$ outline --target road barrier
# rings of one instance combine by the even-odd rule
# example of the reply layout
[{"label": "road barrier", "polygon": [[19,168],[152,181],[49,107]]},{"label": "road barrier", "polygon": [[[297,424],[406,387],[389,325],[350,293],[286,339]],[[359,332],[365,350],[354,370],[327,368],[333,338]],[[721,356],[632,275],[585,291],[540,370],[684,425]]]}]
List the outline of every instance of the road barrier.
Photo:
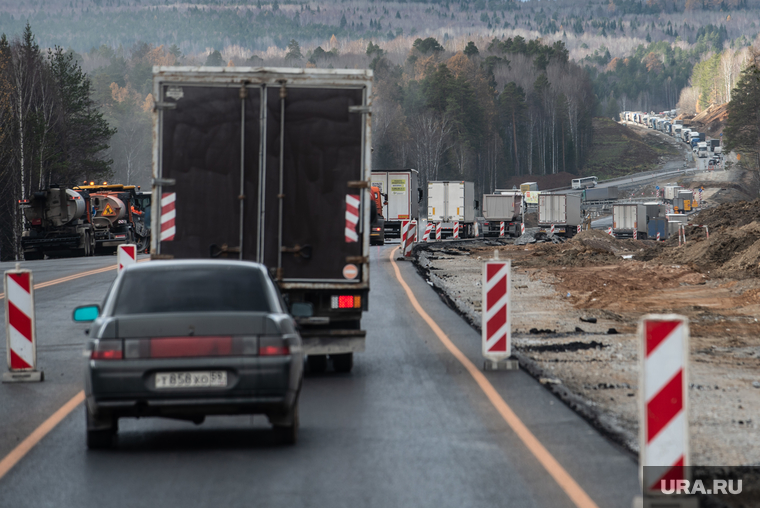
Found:
[{"label": "road barrier", "polygon": [[614,237],[613,229],[611,226],[609,229],[608,227],[607,234],[608,234]]},{"label": "road barrier", "polygon": [[637,230],[634,229],[633,232],[633,239],[636,240],[637,240]]},{"label": "road barrier", "polygon": [[474,233],[473,236],[477,238],[478,237],[480,236],[479,227],[479,223],[477,222],[476,221],[473,225],[473,229]]},{"label": "road barrier", "polygon": [[37,371],[36,340],[36,328],[34,306],[34,290],[32,272],[28,270],[22,270],[17,263],[15,270],[6,271],[4,275],[7,357],[9,372],[3,373],[3,382],[38,382],[44,379],[43,371]]},{"label": "road barrier", "polygon": [[442,239],[442,224],[443,223],[440,222],[436,223],[436,239],[437,241],[441,241]]},{"label": "road barrier", "polygon": [[525,224],[523,223],[521,223],[521,234],[522,236],[525,232]]},{"label": "road barrier", "polygon": [[453,227],[453,238],[455,239],[459,239],[459,222],[457,221],[455,221]]},{"label": "road barrier", "polygon": [[661,236],[660,232],[657,232],[656,237],[656,241],[660,242],[659,241],[661,240]]},{"label": "road barrier", "polygon": [[640,388],[641,412],[640,439],[640,476],[644,492],[651,494],[660,491],[660,481],[684,479],[688,472],[683,466],[689,466],[688,425],[688,390],[687,361],[689,350],[689,329],[687,317],[675,315],[647,315],[640,320],[638,329],[641,364]]},{"label": "road barrier", "polygon": [[550,233],[553,235],[555,232],[555,226],[553,223],[550,228]]},{"label": "road barrier", "polygon": [[513,360],[507,360],[511,355],[511,260],[498,261],[498,251],[495,251],[493,260],[486,261],[483,268],[482,291],[482,319],[481,323],[482,335],[482,353],[485,359],[484,369],[488,370],[507,369],[517,369],[517,362]]},{"label": "road barrier", "polygon": [[500,237],[504,237],[505,235],[505,222],[501,221],[500,224],[500,231],[499,235]]},{"label": "road barrier", "polygon": [[577,233],[581,233],[582,229],[582,227],[583,226],[579,225],[577,227]]},{"label": "road barrier", "polygon": [[175,206],[176,204],[176,193],[163,193],[161,201],[161,229],[159,241],[173,241],[175,236],[176,230],[175,224],[176,214]]},{"label": "road barrier", "polygon": [[416,219],[411,221],[403,221],[406,223],[404,239],[402,242],[403,244],[403,256],[410,256],[412,252],[412,247],[416,240],[417,234],[417,223]]},{"label": "road barrier", "polygon": [[137,250],[137,246],[134,244],[123,244],[118,246],[117,251],[117,273],[119,273],[126,267],[136,263]]},{"label": "road barrier", "polygon": [[424,242],[428,242],[430,237],[430,234],[434,225],[433,223],[429,222],[428,222],[426,226],[422,241]]}]

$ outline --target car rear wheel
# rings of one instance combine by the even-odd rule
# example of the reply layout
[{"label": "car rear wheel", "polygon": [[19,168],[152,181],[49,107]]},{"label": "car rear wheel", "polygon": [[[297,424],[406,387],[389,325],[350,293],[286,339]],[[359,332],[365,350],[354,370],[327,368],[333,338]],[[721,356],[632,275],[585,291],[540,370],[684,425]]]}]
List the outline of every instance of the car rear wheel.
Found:
[{"label": "car rear wheel", "polygon": [[336,372],[343,373],[347,373],[351,371],[353,366],[353,353],[347,353],[341,354],[331,355],[333,366]]},{"label": "car rear wheel", "polygon": [[324,373],[327,368],[327,355],[308,355],[307,360],[308,369],[310,373],[315,374]]},{"label": "car rear wheel", "polygon": [[284,425],[282,424],[278,424],[274,425],[274,431],[279,441],[287,445],[294,445],[297,441],[299,425],[299,418],[298,401],[297,399],[291,410],[290,423]]},{"label": "car rear wheel", "polygon": [[114,418],[97,418],[91,415],[87,407],[85,405],[87,436],[87,447],[90,449],[106,449],[112,446],[114,438],[117,433],[117,420]]}]

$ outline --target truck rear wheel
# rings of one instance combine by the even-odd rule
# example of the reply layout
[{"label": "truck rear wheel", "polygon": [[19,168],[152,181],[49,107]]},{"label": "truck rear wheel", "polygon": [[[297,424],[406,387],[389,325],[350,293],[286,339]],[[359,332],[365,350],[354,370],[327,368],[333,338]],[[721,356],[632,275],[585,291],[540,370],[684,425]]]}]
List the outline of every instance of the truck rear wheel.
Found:
[{"label": "truck rear wheel", "polygon": [[336,372],[343,373],[348,373],[352,370],[353,364],[353,353],[345,353],[341,354],[331,355],[333,366]]}]

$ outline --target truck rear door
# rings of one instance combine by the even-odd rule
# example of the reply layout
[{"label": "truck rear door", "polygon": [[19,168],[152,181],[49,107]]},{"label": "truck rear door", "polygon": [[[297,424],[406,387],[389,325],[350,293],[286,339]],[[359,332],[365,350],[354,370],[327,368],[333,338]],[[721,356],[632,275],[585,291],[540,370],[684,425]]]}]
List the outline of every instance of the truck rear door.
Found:
[{"label": "truck rear door", "polygon": [[[363,257],[368,255],[368,238],[365,239],[362,203],[362,189],[371,174],[365,172],[363,141],[365,133],[364,116],[356,111],[366,102],[365,89],[335,89],[288,86],[284,91],[277,87],[267,87],[267,110],[265,200],[265,215],[263,219],[263,262],[270,267],[277,267],[277,278],[285,282],[359,282],[365,278]],[[360,270],[343,270],[352,264]]]},{"label": "truck rear door", "polygon": [[410,173],[396,172],[388,172],[388,212],[390,220],[406,220],[411,218],[411,203],[410,198],[412,194],[410,177]]},{"label": "truck rear door", "polygon": [[448,207],[449,221],[465,221],[465,206],[471,206],[465,199],[465,183],[453,182],[448,183]]},{"label": "truck rear door", "polygon": [[[258,225],[255,214],[258,197],[261,94],[260,89],[244,89],[224,83],[182,82],[160,82],[159,111],[159,142],[158,153],[160,194],[157,198],[156,214],[160,219],[154,234],[160,255],[176,258],[206,258],[219,255],[252,259],[256,254],[256,244],[244,246],[241,237],[257,238]],[[251,212],[254,220],[245,220]],[[254,249],[250,253],[245,247]]]},{"label": "truck rear door", "polygon": [[432,222],[446,222],[446,185],[442,182],[430,182],[428,185],[428,220]]}]

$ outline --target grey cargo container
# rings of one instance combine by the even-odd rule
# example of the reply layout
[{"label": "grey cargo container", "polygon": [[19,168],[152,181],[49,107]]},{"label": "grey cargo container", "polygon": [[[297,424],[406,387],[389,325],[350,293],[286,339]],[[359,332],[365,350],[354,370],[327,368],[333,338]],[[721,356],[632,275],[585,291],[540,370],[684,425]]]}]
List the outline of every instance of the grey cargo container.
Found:
[{"label": "grey cargo container", "polygon": [[483,194],[482,211],[484,219],[484,229],[483,231],[485,236],[497,236],[500,234],[501,222],[505,222],[505,234],[509,234],[512,236],[520,236],[520,227],[522,203],[522,193],[519,191],[510,191],[499,194]]},{"label": "grey cargo container", "polygon": [[632,237],[634,229],[637,233],[637,237],[646,237],[647,231],[647,208],[645,204],[629,203],[622,204],[613,204],[613,233],[619,237]]},{"label": "grey cargo container", "polygon": [[538,199],[538,224],[542,232],[550,232],[552,224],[555,226],[555,234],[562,234],[566,236],[573,236],[577,231],[577,226],[581,224],[582,219],[581,206],[581,198],[580,194],[557,194],[541,193]]},{"label": "grey cargo container", "polygon": [[614,200],[618,199],[619,192],[617,186],[611,186],[607,187],[585,189],[583,193],[583,201],[601,201]]},{"label": "grey cargo container", "polygon": [[[352,353],[365,350],[365,332],[359,328],[363,310],[368,309],[369,273],[370,172],[372,72],[367,70],[185,67],[154,67],[153,201],[159,209],[153,214],[152,259],[230,258],[264,263],[291,306],[300,303],[298,315],[306,355],[340,354],[343,364],[352,361]],[[171,229],[162,226],[162,203],[173,215]],[[343,294],[352,297],[350,306],[337,304]]]},{"label": "grey cargo container", "polygon": [[668,225],[668,219],[665,217],[655,217],[650,219],[647,226],[647,234],[648,238],[653,239],[657,239],[657,234],[660,233],[660,240],[665,240],[669,238],[670,231]]}]

